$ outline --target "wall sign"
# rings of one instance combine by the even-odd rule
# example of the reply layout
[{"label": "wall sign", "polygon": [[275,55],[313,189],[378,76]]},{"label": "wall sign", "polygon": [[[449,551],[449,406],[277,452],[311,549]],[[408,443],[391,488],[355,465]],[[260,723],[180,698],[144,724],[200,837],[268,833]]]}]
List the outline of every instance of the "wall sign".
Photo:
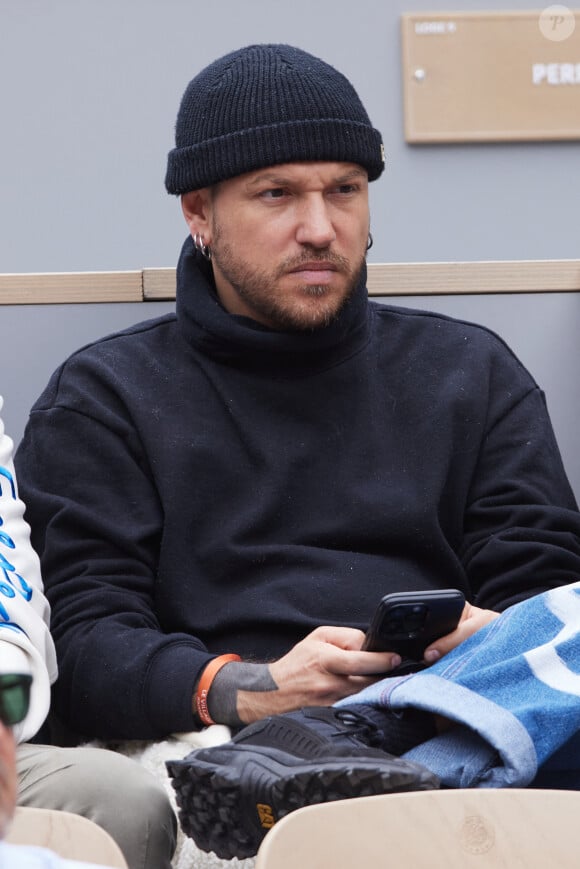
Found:
[{"label": "wall sign", "polygon": [[580,10],[554,5],[530,12],[418,13],[402,15],[402,50],[405,122],[405,139],[411,143],[524,140],[549,140],[580,139]]}]

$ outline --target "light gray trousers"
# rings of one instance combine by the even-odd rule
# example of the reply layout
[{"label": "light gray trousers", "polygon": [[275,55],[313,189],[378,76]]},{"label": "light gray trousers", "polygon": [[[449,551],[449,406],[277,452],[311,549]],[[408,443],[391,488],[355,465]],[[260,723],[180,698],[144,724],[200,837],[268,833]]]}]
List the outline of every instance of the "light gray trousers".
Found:
[{"label": "light gray trousers", "polygon": [[17,747],[17,765],[19,780],[18,805],[41,808],[64,810],[89,818],[107,831],[121,848],[130,869],[170,869],[176,842],[176,818],[162,783],[136,761],[109,750],[89,747],[67,748],[23,743]]}]

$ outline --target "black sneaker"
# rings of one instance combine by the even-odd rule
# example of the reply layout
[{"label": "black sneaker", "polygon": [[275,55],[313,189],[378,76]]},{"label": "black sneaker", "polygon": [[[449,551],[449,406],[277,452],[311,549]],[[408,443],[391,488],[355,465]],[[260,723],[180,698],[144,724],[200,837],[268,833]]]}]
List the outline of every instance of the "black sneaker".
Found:
[{"label": "black sneaker", "polygon": [[202,850],[215,852],[221,858],[246,858],[254,855],[267,832],[279,819],[294,810],[307,805],[382,793],[436,789],[439,785],[438,779],[426,768],[393,756],[377,746],[384,744],[384,731],[367,716],[356,711],[362,707],[312,707],[291,713],[269,717],[244,728],[227,744],[195,750],[182,760],[168,761],[166,765],[176,792],[182,829]]}]

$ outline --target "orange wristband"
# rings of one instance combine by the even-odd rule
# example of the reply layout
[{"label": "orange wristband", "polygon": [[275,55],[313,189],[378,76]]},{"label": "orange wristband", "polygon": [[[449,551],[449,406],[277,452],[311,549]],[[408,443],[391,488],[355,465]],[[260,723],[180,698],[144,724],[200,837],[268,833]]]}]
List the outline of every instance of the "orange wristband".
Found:
[{"label": "orange wristband", "polygon": [[201,722],[207,726],[215,724],[209,713],[207,699],[211,686],[217,674],[222,667],[228,663],[242,660],[240,656],[236,654],[227,654],[212,659],[203,671],[198,683],[195,699],[195,710]]}]

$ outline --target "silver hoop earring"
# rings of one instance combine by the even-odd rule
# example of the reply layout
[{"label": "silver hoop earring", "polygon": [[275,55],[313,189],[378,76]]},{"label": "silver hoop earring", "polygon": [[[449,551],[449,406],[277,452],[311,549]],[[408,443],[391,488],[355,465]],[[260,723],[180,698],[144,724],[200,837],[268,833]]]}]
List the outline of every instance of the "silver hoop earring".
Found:
[{"label": "silver hoop earring", "polygon": [[211,250],[209,246],[204,243],[203,239],[203,235],[196,233],[193,236],[193,242],[195,247],[202,255],[207,261],[211,261]]},{"label": "silver hoop earring", "polygon": [[369,231],[367,244],[366,248],[366,252],[372,248],[374,241],[371,233]]}]

